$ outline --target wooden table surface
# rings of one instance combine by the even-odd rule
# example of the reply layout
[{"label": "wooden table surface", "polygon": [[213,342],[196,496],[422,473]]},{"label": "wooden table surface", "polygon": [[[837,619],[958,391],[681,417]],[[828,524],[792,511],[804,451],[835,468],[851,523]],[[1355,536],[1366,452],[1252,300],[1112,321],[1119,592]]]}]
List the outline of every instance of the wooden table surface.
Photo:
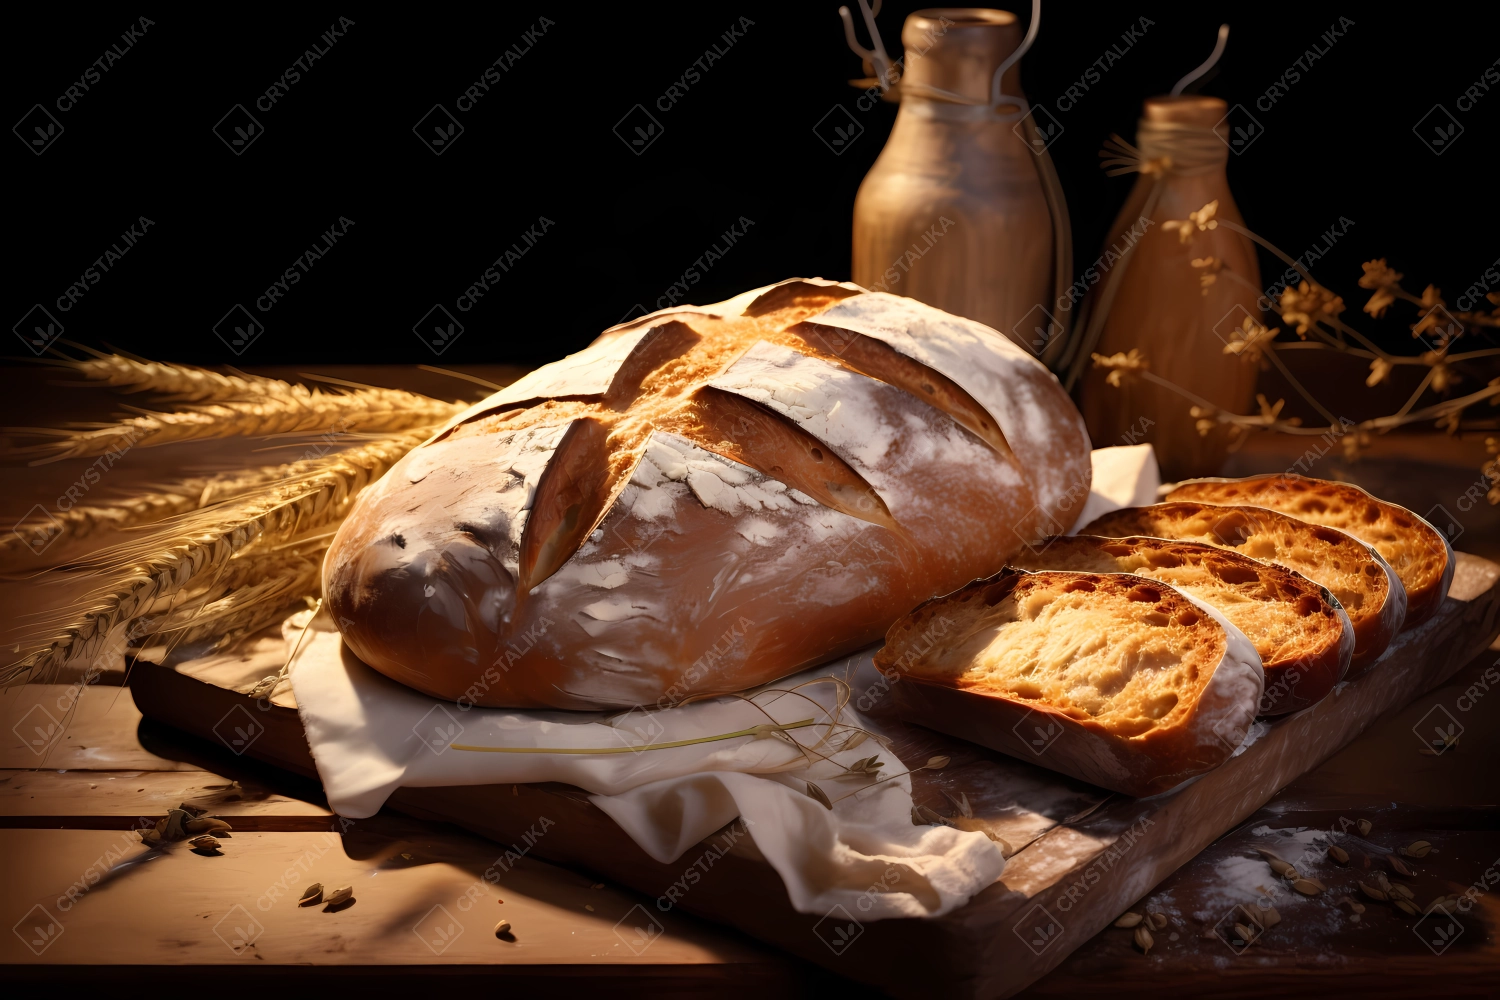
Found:
[{"label": "wooden table surface", "polygon": [[[596,992],[746,996],[772,990],[793,995],[870,993],[734,932],[675,913],[667,932],[637,955],[627,919],[644,897],[533,858],[508,858],[504,847],[463,832],[387,812],[354,823],[331,816],[316,784],[141,719],[119,675],[107,674],[85,690],[64,684],[12,687],[0,696],[0,916],[15,928],[0,944],[0,979],[21,984],[89,983],[128,993],[197,985],[224,996],[263,991],[268,986],[423,986],[488,982],[565,993]],[[1500,981],[1500,666],[1492,650],[1440,687],[1385,718],[1151,891],[1141,906],[1175,914],[1150,956],[1132,947],[1130,931],[1107,929],[1023,995],[1112,994],[1165,996],[1484,995]],[[1254,856],[1249,846],[1343,818],[1372,820],[1374,842],[1429,840],[1438,850],[1422,867],[1420,893],[1476,889],[1453,942],[1432,949],[1398,913],[1372,904],[1356,925],[1331,899],[1278,898],[1283,920],[1242,953],[1207,935],[1226,871]],[[226,818],[234,827],[216,856],[201,856],[183,846],[148,852],[130,830],[185,801]],[[8,480],[4,507],[21,510],[72,478],[63,464]],[[0,584],[6,627],[65,597],[26,580]],[[1422,754],[1414,726],[1449,717],[1464,727],[1461,744],[1437,756]],[[346,908],[298,907],[297,896],[308,883],[355,888]],[[28,746],[40,710],[67,728],[42,759]],[[118,486],[162,475],[160,448],[118,472]],[[83,418],[91,403],[70,414],[32,414],[9,424]],[[514,934],[497,939],[493,926],[509,919]]]}]

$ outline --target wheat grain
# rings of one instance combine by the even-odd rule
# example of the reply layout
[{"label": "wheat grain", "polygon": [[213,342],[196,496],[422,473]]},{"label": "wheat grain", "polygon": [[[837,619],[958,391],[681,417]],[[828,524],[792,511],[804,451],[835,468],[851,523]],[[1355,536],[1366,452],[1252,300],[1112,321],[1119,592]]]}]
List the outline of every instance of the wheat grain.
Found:
[{"label": "wheat grain", "polygon": [[14,449],[9,453],[17,457],[34,456],[32,466],[69,458],[119,453],[132,447],[153,447],[184,442],[317,431],[389,433],[437,423],[459,411],[464,404],[445,402],[402,390],[362,389],[339,394],[314,390],[303,394],[277,395],[248,401],[222,401],[192,406],[177,412],[141,411],[139,415],[108,422],[57,429],[48,428],[12,429],[13,433],[56,439]]},{"label": "wheat grain", "polygon": [[101,566],[124,558],[130,563],[98,594],[98,603],[47,645],[4,671],[0,681],[7,683],[62,664],[78,656],[97,655],[112,630],[152,612],[196,582],[208,581],[207,574],[225,569],[236,554],[257,542],[264,546],[284,542],[345,516],[354,496],[426,436],[415,432],[337,454],[318,470],[297,481],[279,483],[228,506],[229,511],[213,508],[172,527],[171,532],[131,543],[100,555]]},{"label": "wheat grain", "polygon": [[67,359],[59,363],[91,381],[135,392],[169,395],[181,401],[197,401],[258,398],[264,396],[308,391],[303,387],[274,379],[250,375],[224,374],[200,367],[139,360],[115,354],[101,354],[80,360]]},{"label": "wheat grain", "polygon": [[[163,521],[168,518],[239,498],[267,484],[301,478],[314,473],[337,460],[343,451],[332,454],[283,464],[180,479],[159,485],[155,490],[92,506],[76,506],[66,511],[49,512],[50,522],[34,521],[35,527],[65,541],[81,540],[99,534]],[[16,530],[0,538],[0,565],[12,568],[26,564],[35,558],[25,539],[27,524],[21,524]],[[402,434],[401,441],[410,440],[412,448],[426,436],[426,430]]]}]

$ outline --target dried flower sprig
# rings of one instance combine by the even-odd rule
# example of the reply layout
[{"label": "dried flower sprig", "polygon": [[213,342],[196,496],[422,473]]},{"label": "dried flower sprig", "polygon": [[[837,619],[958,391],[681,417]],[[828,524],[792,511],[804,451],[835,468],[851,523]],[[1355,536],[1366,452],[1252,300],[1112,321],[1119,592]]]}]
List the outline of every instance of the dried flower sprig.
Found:
[{"label": "dried flower sprig", "polygon": [[[1329,422],[1326,427],[1301,427],[1299,422],[1279,419],[1283,400],[1272,406],[1260,397],[1261,413],[1257,416],[1228,413],[1149,371],[1147,360],[1136,350],[1107,357],[1092,354],[1095,367],[1107,370],[1106,382],[1117,387],[1136,376],[1174,391],[1191,401],[1190,412],[1201,435],[1220,425],[1228,425],[1231,451],[1242,444],[1251,430],[1326,435],[1340,442],[1348,459],[1353,460],[1372,440],[1371,433],[1382,433],[1399,426],[1429,420],[1449,434],[1462,430],[1465,409],[1485,400],[1500,405],[1500,379],[1491,379],[1485,389],[1420,409],[1415,406],[1428,390],[1443,396],[1465,379],[1460,365],[1500,355],[1500,347],[1452,353],[1452,343],[1478,328],[1500,328],[1500,292],[1487,294],[1492,311],[1450,311],[1437,288],[1429,284],[1418,297],[1400,286],[1404,276],[1382,259],[1364,263],[1358,285],[1372,292],[1362,311],[1379,319],[1399,300],[1415,306],[1418,318],[1411,326],[1412,337],[1428,341],[1430,349],[1416,356],[1391,355],[1341,319],[1347,308],[1342,297],[1317,282],[1304,266],[1264,239],[1236,222],[1217,218],[1218,202],[1213,200],[1183,220],[1166,220],[1162,229],[1177,232],[1182,243],[1220,226],[1245,236],[1283,260],[1301,276],[1301,283],[1284,289],[1270,308],[1300,337],[1298,342],[1277,342],[1278,331],[1247,316],[1225,345],[1223,352],[1263,366],[1274,365],[1300,395]],[[1333,416],[1294,376],[1277,354],[1292,349],[1334,350],[1371,361],[1365,384],[1371,388],[1386,382],[1399,365],[1421,365],[1428,369],[1420,384],[1397,413],[1357,423]],[[1192,258],[1203,291],[1225,276],[1261,294],[1243,277],[1212,256]],[[1490,502],[1500,504],[1500,486],[1490,490]]]}]

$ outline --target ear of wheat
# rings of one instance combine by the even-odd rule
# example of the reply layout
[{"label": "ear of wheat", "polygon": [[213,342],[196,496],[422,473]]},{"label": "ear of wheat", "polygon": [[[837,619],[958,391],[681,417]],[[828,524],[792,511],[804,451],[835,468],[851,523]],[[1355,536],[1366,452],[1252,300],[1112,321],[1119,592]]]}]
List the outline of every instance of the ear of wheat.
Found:
[{"label": "ear of wheat", "polygon": [[[261,377],[161,364],[115,355],[94,354],[91,358],[59,362],[94,382],[190,402],[173,412],[146,412],[111,423],[31,432],[56,439],[18,451],[42,461],[119,452],[130,447],[229,437],[331,430],[354,438],[353,447],[288,463],[178,479],[152,491],[62,512],[51,529],[76,538],[123,527],[137,527],[137,536],[74,561],[70,568],[100,581],[78,610],[37,627],[52,630],[24,638],[17,648],[22,658],[0,671],[0,684],[40,679],[70,660],[112,654],[121,645],[204,643],[220,649],[281,619],[291,606],[318,593],[321,556],[359,491],[370,485],[463,405],[399,390],[368,388],[329,392]],[[19,554],[13,542],[0,543],[0,560]]]}]

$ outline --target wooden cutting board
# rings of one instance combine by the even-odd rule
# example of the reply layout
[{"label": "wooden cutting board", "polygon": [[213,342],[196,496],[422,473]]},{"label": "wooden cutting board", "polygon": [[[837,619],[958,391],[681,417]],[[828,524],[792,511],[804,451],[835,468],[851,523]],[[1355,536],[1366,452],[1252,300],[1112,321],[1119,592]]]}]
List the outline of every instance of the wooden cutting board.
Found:
[{"label": "wooden cutting board", "polygon": [[[858,910],[802,915],[793,910],[779,878],[735,823],[665,866],[649,858],[577,789],[557,784],[400,789],[388,805],[413,817],[446,821],[541,858],[590,872],[645,894],[646,900],[619,914],[621,938],[644,953],[671,934],[676,910],[731,925],[845,976],[899,996],[1007,997],[1038,979],[1216,838],[1257,811],[1276,791],[1329,757],[1374,721],[1438,684],[1486,648],[1500,631],[1500,565],[1461,553],[1449,598],[1433,619],[1400,636],[1377,665],[1309,710],[1271,722],[1252,745],[1218,769],[1172,792],[1143,800],[1114,795],[1038,767],[915,727],[903,728],[893,748],[903,760],[918,764],[934,754],[949,754],[953,762],[940,772],[917,772],[915,801],[943,816],[958,817],[965,802],[975,821],[1006,843],[1010,860],[1001,879],[958,910],[940,919],[860,922]],[[303,775],[316,774],[295,709],[286,694],[258,703],[240,692],[280,666],[286,651],[271,641],[245,655],[168,667],[138,663],[129,683],[143,715],[217,742],[236,725],[248,740],[234,750]],[[870,892],[900,890],[899,871],[892,870]],[[673,884],[685,888],[674,901],[665,895]]]}]

